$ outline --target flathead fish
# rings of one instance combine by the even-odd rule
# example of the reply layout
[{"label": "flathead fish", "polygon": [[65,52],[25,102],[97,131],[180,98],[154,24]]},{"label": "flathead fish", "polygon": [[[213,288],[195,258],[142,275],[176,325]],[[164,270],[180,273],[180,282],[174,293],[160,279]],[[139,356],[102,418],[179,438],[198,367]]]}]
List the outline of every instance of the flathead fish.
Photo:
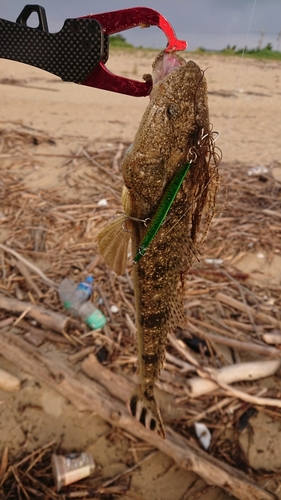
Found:
[{"label": "flathead fish", "polygon": [[[139,384],[130,400],[130,408],[133,415],[146,427],[157,432],[164,438],[165,434],[160,412],[154,396],[154,386],[164,362],[167,336],[176,326],[186,327],[183,303],[183,287],[186,275],[197,253],[197,247],[203,240],[213,215],[215,195],[218,183],[218,158],[214,152],[213,135],[209,121],[206,81],[204,73],[194,61],[187,62],[177,55],[160,53],[154,64],[152,76],[154,84],[149,104],[144,114],[133,143],[129,148],[122,162],[122,173],[124,180],[122,199],[124,214],[101,232],[98,236],[99,249],[108,265],[118,274],[122,274],[126,266],[129,242],[131,238],[133,257],[138,256],[133,267],[138,353]],[[147,247],[143,256],[138,253],[142,250],[141,244],[156,211],[180,169],[189,162],[190,167],[162,224]]]}]

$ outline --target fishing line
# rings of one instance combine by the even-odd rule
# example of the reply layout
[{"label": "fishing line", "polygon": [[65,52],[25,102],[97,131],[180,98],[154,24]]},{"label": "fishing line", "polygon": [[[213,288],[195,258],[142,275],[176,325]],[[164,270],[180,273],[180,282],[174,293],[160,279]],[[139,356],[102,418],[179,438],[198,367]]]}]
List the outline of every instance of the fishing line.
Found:
[{"label": "fishing line", "polygon": [[[244,63],[245,57],[245,53],[254,15],[256,8],[257,0],[253,0],[253,3],[249,21],[245,38],[244,46],[240,58],[235,87],[234,95],[234,99],[237,97],[241,75]],[[202,194],[208,187],[210,183],[216,175],[215,172],[210,178],[203,190],[193,201],[189,206],[182,216],[165,232],[166,235],[172,231],[175,227],[185,216],[192,208],[193,204],[197,202],[199,198]],[[232,105],[230,111],[228,122],[228,128],[226,132],[225,137],[228,139],[231,133],[232,127],[234,110],[236,103],[235,101],[232,101]],[[216,156],[221,156],[221,151],[218,147],[214,147],[214,144],[218,137],[218,136],[210,141],[212,146],[210,153],[213,157],[214,163],[221,161],[216,159]],[[204,134],[204,139],[206,136]],[[217,133],[218,132],[212,132]],[[227,146],[227,140],[226,143]]]},{"label": "fishing line", "polygon": [[250,32],[255,11],[256,10],[257,0],[253,0],[253,5],[251,13],[245,38],[244,46],[240,57],[239,66],[237,71],[237,75],[235,87],[234,94],[232,98],[232,103],[229,114],[227,128],[225,136],[226,140],[225,145],[227,146],[231,134],[234,114],[234,110],[236,105],[236,99],[239,92],[239,87],[242,69],[243,69],[245,58],[245,52],[247,47],[247,43]]},{"label": "fishing line", "polygon": [[[145,253],[149,245],[164,222],[167,214],[185,177],[188,172],[192,162],[192,160],[182,167],[187,167],[176,190],[173,194],[173,198],[169,196],[172,200],[167,209],[166,199],[162,201],[156,212],[148,229],[138,249],[138,251],[134,259],[134,263],[138,262]],[[203,141],[206,137],[209,137],[209,148],[208,152],[209,156],[209,160],[207,163],[207,169],[211,163],[216,169],[221,159],[221,150],[214,145],[219,135],[218,132],[212,132],[212,126],[210,126],[210,131],[204,134],[204,129],[202,129],[201,136],[201,140],[198,141],[198,146],[202,145]],[[251,27],[257,2],[257,0],[254,0],[246,34],[244,46],[240,59],[237,75],[235,94],[233,95],[237,96],[241,73],[244,61],[244,56]],[[169,228],[165,232],[165,236],[173,230],[187,214],[197,202],[209,185],[217,175],[217,172],[213,172],[200,194],[197,195],[177,221]],[[227,130],[226,137],[230,136],[231,128],[230,124],[233,120],[234,102],[232,102],[232,107],[230,111]],[[143,222],[146,227],[149,219],[142,220],[128,216],[122,212],[119,212],[131,219],[139,222]],[[210,224],[210,218],[207,218],[206,227],[200,242],[202,243],[206,235],[207,230]],[[160,210],[160,215],[158,214],[159,208],[164,210]],[[213,134],[217,134],[214,139]],[[196,92],[194,98],[196,100]],[[166,205],[163,209],[162,205]],[[204,76],[204,71],[202,76]]]},{"label": "fishing line", "polygon": [[188,207],[185,211],[175,223],[165,232],[165,236],[167,236],[177,225],[187,214],[191,209],[192,207],[198,200],[202,195],[204,191],[208,188],[209,185],[216,175],[215,173],[214,173],[204,187],[202,191],[199,195],[197,195],[193,201]]},{"label": "fishing line", "polygon": [[[210,163],[214,168],[220,163],[221,159],[221,152],[220,148],[216,147],[215,143],[219,136],[219,133],[215,131],[212,131],[212,124],[210,124],[210,132],[204,134],[204,130],[202,130],[202,136],[201,141],[207,137],[209,137],[209,151],[208,149],[209,158],[208,167]],[[214,181],[217,176],[217,172],[215,170],[210,176],[210,178],[201,191],[192,201],[184,212],[171,227],[166,229],[164,234],[167,235],[174,229],[187,214],[198,201],[203,194],[209,186],[212,181]],[[200,244],[204,241],[204,235],[203,235],[201,239]],[[193,168],[196,168],[196,161],[194,161]],[[206,227],[204,233],[206,237]],[[207,223],[207,228],[209,227],[208,221]],[[200,140],[198,144],[200,146]],[[197,153],[196,158],[197,160]]]}]

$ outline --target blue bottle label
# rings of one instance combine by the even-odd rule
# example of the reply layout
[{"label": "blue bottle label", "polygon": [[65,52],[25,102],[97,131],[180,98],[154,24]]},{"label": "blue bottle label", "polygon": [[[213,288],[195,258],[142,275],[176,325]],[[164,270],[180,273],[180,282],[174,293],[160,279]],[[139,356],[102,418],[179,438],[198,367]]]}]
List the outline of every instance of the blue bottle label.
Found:
[{"label": "blue bottle label", "polygon": [[87,292],[90,295],[91,294],[93,289],[92,285],[89,284],[84,282],[82,282],[78,284],[76,289],[78,290],[82,290]]}]

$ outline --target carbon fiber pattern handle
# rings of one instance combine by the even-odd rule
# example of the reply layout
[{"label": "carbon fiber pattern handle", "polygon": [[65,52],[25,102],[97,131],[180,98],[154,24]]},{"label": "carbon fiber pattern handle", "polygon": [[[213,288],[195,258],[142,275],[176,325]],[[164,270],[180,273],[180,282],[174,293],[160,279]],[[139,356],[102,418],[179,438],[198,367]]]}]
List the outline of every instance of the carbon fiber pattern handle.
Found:
[{"label": "carbon fiber pattern handle", "polygon": [[108,36],[104,34],[101,25],[93,19],[84,18],[80,19],[67,19],[61,31],[57,33],[49,33],[1,19],[0,20],[0,57],[28,64],[42,69],[58,76],[63,80],[78,83],[83,81],[90,73],[99,62],[106,62],[108,57]]}]

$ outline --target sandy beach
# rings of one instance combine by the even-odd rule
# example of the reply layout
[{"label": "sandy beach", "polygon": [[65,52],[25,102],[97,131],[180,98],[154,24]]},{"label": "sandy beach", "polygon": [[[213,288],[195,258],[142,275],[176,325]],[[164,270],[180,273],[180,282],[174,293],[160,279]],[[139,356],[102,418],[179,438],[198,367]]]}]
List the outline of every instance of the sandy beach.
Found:
[{"label": "sandy beach", "polygon": [[[54,136],[71,135],[74,148],[81,138],[104,143],[115,140],[132,141],[149,98],[136,98],[112,93],[63,82],[59,79],[43,71],[17,63],[1,60],[0,76],[1,88],[1,99],[0,120],[4,123],[22,123],[27,126],[43,130]],[[208,84],[210,115],[214,129],[220,133],[218,144],[223,152],[224,162],[242,162],[249,165],[269,165],[281,158],[280,129],[281,87],[280,62],[249,59],[237,57],[208,56],[189,53],[186,58],[192,59],[205,70]],[[149,73],[155,54],[151,52],[124,53],[120,51],[113,51],[107,66],[113,73],[140,80],[145,73]]]},{"label": "sandy beach", "polygon": [[[18,139],[10,142],[14,157],[6,150],[1,152],[0,165],[3,180],[8,179],[21,185],[19,206],[9,221],[9,209],[2,195],[0,205],[0,243],[24,250],[26,242],[21,240],[24,230],[13,231],[13,223],[37,201],[31,218],[30,231],[39,225],[39,213],[46,218],[44,192],[49,198],[55,223],[59,217],[56,206],[58,196],[66,202],[79,203],[79,195],[83,196],[91,211],[97,202],[95,188],[96,179],[83,184],[80,192],[76,188],[80,175],[89,174],[90,168],[79,163],[79,174],[75,172],[75,161],[69,165],[75,155],[80,158],[85,151],[106,151],[116,145],[123,144],[122,155],[126,145],[133,141],[143,113],[148,103],[148,98],[135,98],[64,82],[54,76],[35,68],[5,60],[0,60],[0,140],[7,145],[10,141],[4,136],[27,133],[41,138],[32,157],[31,144]],[[281,62],[202,54],[185,53],[185,58],[194,60],[207,73],[210,118],[214,130],[220,132],[217,144],[223,155],[222,166],[229,176],[236,167],[246,174],[251,167],[262,166],[271,172],[276,181],[281,182]],[[19,449],[29,450],[55,439],[69,450],[86,449],[92,452],[100,466],[102,478],[114,477],[128,462],[136,463],[148,448],[126,438],[126,443],[118,429],[113,431],[100,417],[89,412],[81,413],[62,396],[46,385],[37,383],[34,377],[23,372],[1,356],[0,367],[18,376],[22,384],[20,391],[9,393],[0,389],[0,460],[6,445],[15,456]],[[193,472],[187,473],[175,465],[172,459],[157,451],[156,456],[136,470],[132,476],[129,493],[112,494],[109,498],[160,500],[192,500],[196,498],[203,500],[226,500],[232,497],[220,488],[210,487]],[[149,73],[156,53],[149,51],[130,51],[112,50],[107,67],[116,74],[140,80],[145,73]],[[278,287],[281,282],[281,257],[277,251],[269,262],[264,263],[263,274]],[[241,252],[237,250],[237,269],[243,272],[254,272],[261,259],[241,247]],[[94,249],[91,242],[97,231],[95,224],[101,224],[97,216],[88,221],[86,211],[80,218],[85,245],[89,245],[89,253]],[[71,245],[79,244],[81,234],[76,227],[69,241],[65,232],[58,246],[67,252]],[[50,263],[26,245],[32,253],[28,254],[44,272],[50,271]],[[112,184],[109,188],[109,205],[120,198],[121,186]],[[72,212],[65,215],[61,226],[75,220],[75,204]],[[42,350],[57,359],[61,359],[52,344]],[[71,268],[71,251],[66,262],[62,262],[59,274]],[[11,291],[3,270],[1,286],[11,297]],[[269,418],[265,413],[256,424],[259,429],[268,424]],[[264,290],[270,308],[270,295],[267,281]],[[82,272],[84,260],[76,265]],[[281,467],[275,454],[274,466]],[[272,442],[278,434],[274,426]],[[257,461],[258,451],[252,460]],[[280,487],[276,493],[281,498]],[[257,289],[262,286],[259,280]]]}]

